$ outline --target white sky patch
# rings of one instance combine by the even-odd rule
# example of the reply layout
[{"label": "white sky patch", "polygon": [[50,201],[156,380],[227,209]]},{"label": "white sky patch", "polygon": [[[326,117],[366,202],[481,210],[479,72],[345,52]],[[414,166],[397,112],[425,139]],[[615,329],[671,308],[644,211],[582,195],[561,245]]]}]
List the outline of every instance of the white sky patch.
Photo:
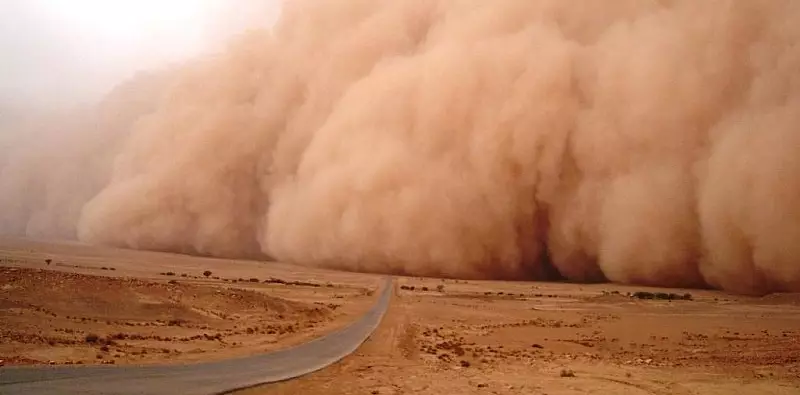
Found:
[{"label": "white sky patch", "polygon": [[0,17],[0,111],[3,107],[56,106],[95,101],[117,83],[139,70],[148,69],[183,60],[214,47],[226,38],[242,29],[256,25],[267,26],[273,23],[279,8],[279,0],[4,0]]}]

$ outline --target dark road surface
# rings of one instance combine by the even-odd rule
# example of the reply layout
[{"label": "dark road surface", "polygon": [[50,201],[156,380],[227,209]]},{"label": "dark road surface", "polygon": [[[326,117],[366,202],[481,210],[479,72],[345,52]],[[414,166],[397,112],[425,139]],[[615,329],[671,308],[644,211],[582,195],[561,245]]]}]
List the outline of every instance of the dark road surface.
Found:
[{"label": "dark road surface", "polygon": [[380,322],[388,306],[392,293],[392,278],[387,278],[376,304],[363,316],[348,326],[325,336],[295,347],[267,354],[215,362],[179,365],[143,366],[95,366],[77,367],[73,366],[11,367],[0,368],[0,395],[110,394],[128,394],[155,395],[168,394],[203,395],[224,393],[261,384],[291,379],[323,368],[332,364],[353,352],[370,336]]}]

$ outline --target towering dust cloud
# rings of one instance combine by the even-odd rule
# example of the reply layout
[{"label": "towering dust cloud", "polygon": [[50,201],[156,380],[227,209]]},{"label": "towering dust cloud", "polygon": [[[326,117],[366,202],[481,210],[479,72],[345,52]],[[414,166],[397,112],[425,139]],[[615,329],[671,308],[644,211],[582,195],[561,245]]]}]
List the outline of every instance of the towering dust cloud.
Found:
[{"label": "towering dust cloud", "polygon": [[332,2],[288,1],[273,32],[252,32],[235,40],[222,55],[201,59],[173,71],[128,82],[84,119],[59,124],[59,141],[14,146],[0,161],[0,225],[5,232],[41,236],[73,236],[90,243],[221,256],[266,256],[302,264],[371,271],[474,278],[602,280],[668,286],[709,286],[742,293],[800,290],[800,25],[800,2],[790,0],[740,1],[620,0],[597,2],[510,0],[354,0]]}]

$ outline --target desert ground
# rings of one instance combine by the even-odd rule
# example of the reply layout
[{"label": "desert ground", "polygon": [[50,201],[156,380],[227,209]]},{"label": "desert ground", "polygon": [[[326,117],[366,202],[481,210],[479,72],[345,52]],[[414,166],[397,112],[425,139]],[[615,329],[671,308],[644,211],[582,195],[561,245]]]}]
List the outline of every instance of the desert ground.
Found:
[{"label": "desert ground", "polygon": [[282,264],[197,258],[178,255],[119,250],[60,243],[47,243],[4,239],[0,241],[0,359],[3,365],[34,364],[135,364],[211,360],[251,354],[283,348],[309,340],[346,325],[371,307],[380,277],[309,269]]},{"label": "desert ground", "polygon": [[[707,290],[682,290],[600,284],[474,281],[396,277],[394,298],[380,328],[356,353],[326,369],[295,380],[248,389],[240,394],[732,394],[800,394],[800,296],[791,294],[745,297]],[[303,268],[285,264],[203,258],[85,246],[78,244],[8,240],[0,240],[0,357],[4,364],[100,364],[161,363],[218,359],[273,350],[298,344],[348,324],[371,306],[382,276]]]},{"label": "desert ground", "polygon": [[[759,298],[734,296],[714,291],[661,289],[603,284],[590,285],[511,282],[486,282],[403,278],[396,281],[397,293],[380,329],[356,353],[329,368],[296,380],[241,391],[242,395],[275,394],[667,394],[800,394],[800,298],[796,295],[772,295]],[[683,300],[688,292],[692,300]]]}]

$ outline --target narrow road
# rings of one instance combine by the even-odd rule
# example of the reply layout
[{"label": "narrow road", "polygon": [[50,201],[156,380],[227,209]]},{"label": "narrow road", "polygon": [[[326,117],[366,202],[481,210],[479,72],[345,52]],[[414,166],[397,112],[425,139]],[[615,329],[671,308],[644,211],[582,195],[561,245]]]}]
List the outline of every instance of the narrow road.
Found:
[{"label": "narrow road", "polygon": [[214,362],[178,365],[116,367],[112,366],[62,367],[12,367],[0,368],[0,394],[5,395],[23,394],[28,395],[84,394],[89,395],[151,395],[174,394],[197,395],[220,394],[261,384],[286,380],[319,370],[340,360],[355,351],[376,329],[387,309],[393,290],[390,276],[385,282],[375,305],[357,321],[335,332],[296,347],[266,354]]}]

